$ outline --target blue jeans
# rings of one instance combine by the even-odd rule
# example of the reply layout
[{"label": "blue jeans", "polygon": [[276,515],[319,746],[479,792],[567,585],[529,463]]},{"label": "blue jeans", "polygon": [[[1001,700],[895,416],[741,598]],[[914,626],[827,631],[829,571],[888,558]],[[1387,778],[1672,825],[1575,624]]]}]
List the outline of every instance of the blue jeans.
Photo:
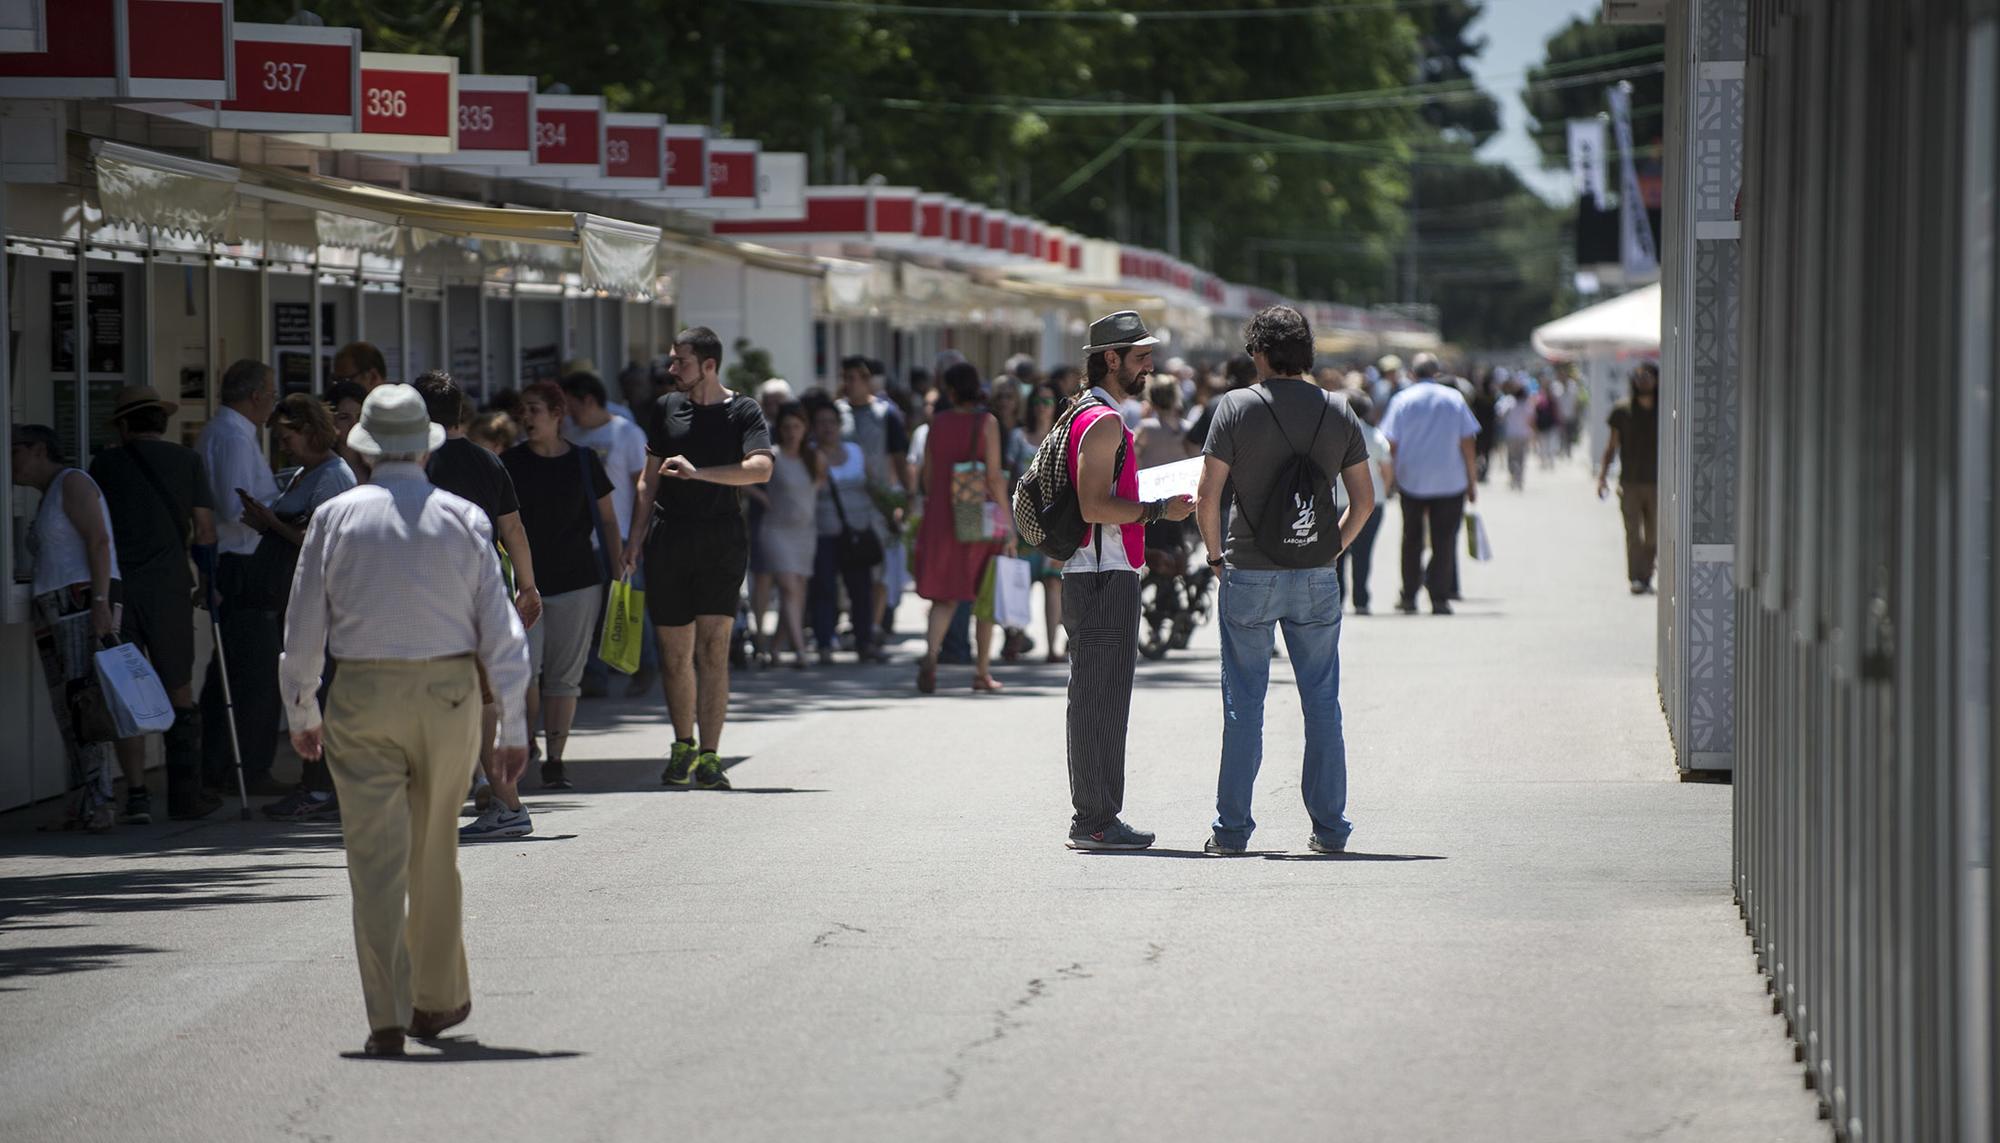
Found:
[{"label": "blue jeans", "polygon": [[1316,838],[1331,845],[1344,845],[1352,827],[1344,816],[1347,794],[1346,762],[1339,697],[1339,640],[1343,599],[1335,567],[1274,571],[1228,569],[1223,576],[1220,599],[1224,713],[1225,717],[1214,835],[1219,844],[1243,848],[1254,830],[1251,808],[1253,786],[1262,761],[1264,709],[1276,628],[1281,622],[1304,713],[1305,734],[1302,791]]}]

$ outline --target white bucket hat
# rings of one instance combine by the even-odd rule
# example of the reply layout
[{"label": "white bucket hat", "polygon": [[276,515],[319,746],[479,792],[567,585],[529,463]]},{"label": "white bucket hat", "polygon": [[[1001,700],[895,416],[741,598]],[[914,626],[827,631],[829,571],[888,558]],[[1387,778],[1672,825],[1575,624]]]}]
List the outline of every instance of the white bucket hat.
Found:
[{"label": "white bucket hat", "polygon": [[437,450],[445,440],[445,428],[431,421],[424,399],[413,387],[405,384],[386,384],[376,388],[367,397],[359,420],[348,436],[347,446],[365,456],[430,453]]}]

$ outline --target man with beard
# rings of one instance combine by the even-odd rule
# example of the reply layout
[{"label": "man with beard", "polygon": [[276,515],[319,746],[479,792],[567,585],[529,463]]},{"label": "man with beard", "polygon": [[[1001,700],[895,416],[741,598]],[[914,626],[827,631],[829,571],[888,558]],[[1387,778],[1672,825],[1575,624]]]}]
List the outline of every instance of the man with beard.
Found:
[{"label": "man with beard", "polygon": [[1140,614],[1139,570],[1145,566],[1144,527],[1162,520],[1183,521],[1194,511],[1192,497],[1142,502],[1138,500],[1138,450],[1119,413],[1120,404],[1143,393],[1153,368],[1153,348],[1158,342],[1135,311],[1119,311],[1093,322],[1085,352],[1088,390],[1079,397],[1068,443],[1071,475],[1087,530],[1081,546],[1063,568],[1063,621],[1070,649],[1071,672],[1068,690],[1067,749],[1074,810],[1067,846],[1081,850],[1132,850],[1150,847],[1155,834],[1134,829],[1119,819],[1123,798],[1127,728],[1137,660],[1137,633]]}]

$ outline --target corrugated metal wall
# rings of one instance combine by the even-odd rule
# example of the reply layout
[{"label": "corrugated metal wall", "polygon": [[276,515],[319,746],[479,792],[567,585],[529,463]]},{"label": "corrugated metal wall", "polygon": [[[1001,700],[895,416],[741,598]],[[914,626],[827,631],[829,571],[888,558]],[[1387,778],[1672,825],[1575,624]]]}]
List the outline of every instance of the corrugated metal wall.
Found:
[{"label": "corrugated metal wall", "polygon": [[1993,0],[1751,0],[1745,88],[1737,595],[1736,889],[1777,1005],[1801,1045],[1801,1060],[1837,1129],[1848,1139],[1929,1141],[1995,1139],[1991,852],[1994,606],[1994,159],[2000,132],[2000,39]]}]

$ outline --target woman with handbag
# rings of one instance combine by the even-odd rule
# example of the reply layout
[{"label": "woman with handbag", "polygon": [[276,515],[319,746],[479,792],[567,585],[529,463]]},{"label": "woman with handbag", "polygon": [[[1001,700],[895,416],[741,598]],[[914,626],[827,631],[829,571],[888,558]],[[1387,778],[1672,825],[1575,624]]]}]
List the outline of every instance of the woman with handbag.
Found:
[{"label": "woman with handbag", "polygon": [[[532,672],[526,700],[531,749],[538,715],[547,746],[540,779],[544,789],[572,789],[563,761],[585,665],[596,640],[604,589],[610,578],[605,552],[618,551],[611,538],[618,536],[611,481],[593,450],[573,446],[560,435],[567,404],[562,390],[552,382],[540,382],[523,389],[521,422],[528,439],[502,453],[502,460],[514,484],[543,602],[542,620],[528,633]],[[533,829],[515,788],[495,785],[495,802],[483,816],[460,832],[464,840],[524,836]],[[601,552],[593,547],[594,538],[606,545]]]},{"label": "woman with handbag", "polygon": [[817,541],[809,604],[821,664],[831,663],[835,645],[841,587],[845,586],[858,661],[881,661],[887,657],[876,644],[873,623],[874,586],[884,564],[883,523],[871,492],[864,450],[844,439],[839,410],[831,401],[816,401],[811,413],[817,485],[816,521]]},{"label": "woman with handbag", "polygon": [[[243,505],[242,521],[262,534],[250,561],[251,605],[278,613],[280,630],[305,532],[316,508],[357,485],[356,475],[338,453],[343,437],[327,404],[308,394],[294,393],[279,402],[272,419],[281,450],[298,465],[273,504],[266,506],[246,493],[238,493]],[[267,818],[292,821],[339,820],[329,768],[323,758],[303,761],[301,781],[292,793],[263,809]]]},{"label": "woman with handbag", "polygon": [[[962,362],[948,366],[941,381],[951,401],[951,409],[934,415],[922,463],[919,487],[925,491],[927,508],[917,543],[916,574],[918,594],[931,602],[926,653],[919,665],[917,684],[920,693],[934,694],[939,651],[957,607],[977,599],[982,578],[993,555],[1014,550],[999,422],[982,405],[980,376],[975,366]],[[993,624],[991,618],[977,618],[975,629],[975,671],[972,690],[997,693],[1004,687],[990,676]]]},{"label": "woman with handbag", "polygon": [[60,440],[52,428],[32,424],[15,426],[10,442],[12,483],[37,489],[42,499],[29,531],[34,632],[59,731],[71,764],[72,785],[82,791],[71,825],[102,833],[115,825],[116,732],[95,672],[95,651],[116,640],[120,629],[122,588],[108,507],[94,479],[64,463]]}]

